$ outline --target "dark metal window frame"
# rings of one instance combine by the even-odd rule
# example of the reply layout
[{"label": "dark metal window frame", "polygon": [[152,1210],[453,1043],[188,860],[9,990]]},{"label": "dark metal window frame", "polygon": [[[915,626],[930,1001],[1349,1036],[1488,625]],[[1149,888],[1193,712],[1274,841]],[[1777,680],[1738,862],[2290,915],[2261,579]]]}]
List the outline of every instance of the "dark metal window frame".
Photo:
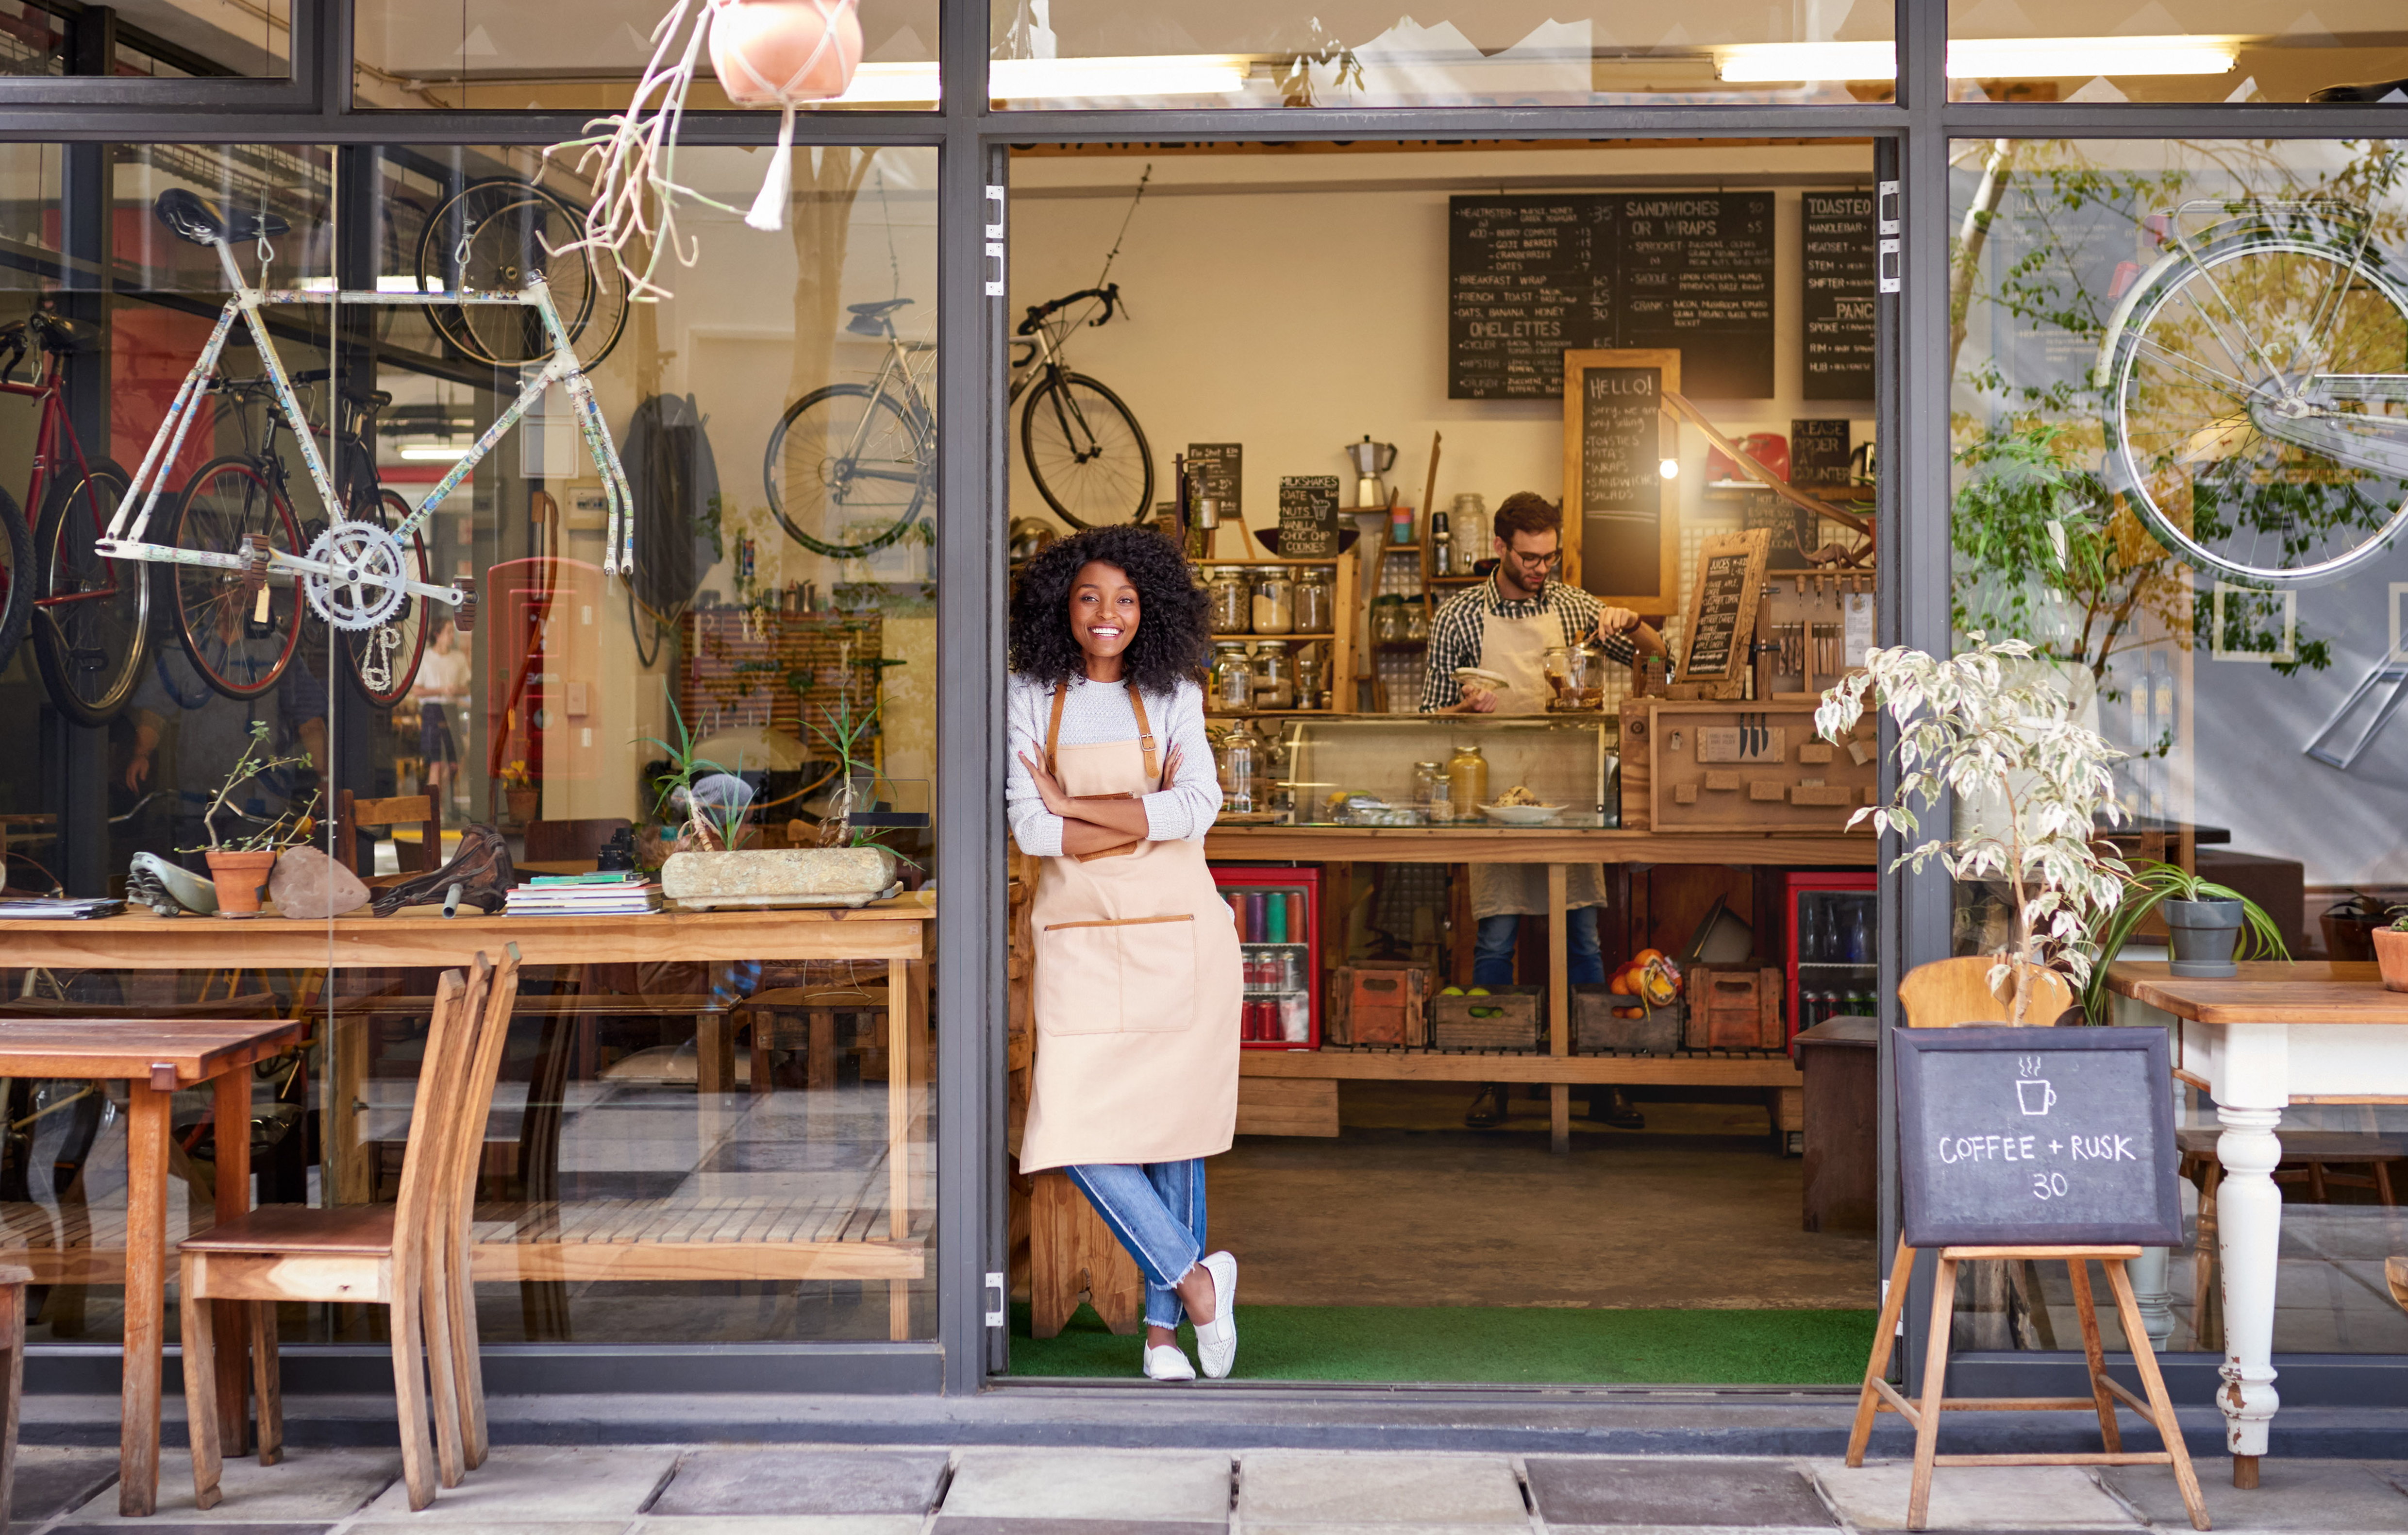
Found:
[{"label": "dark metal window frame", "polygon": [[[985,98],[989,0],[940,0],[940,56],[950,61],[937,111],[804,113],[796,125],[798,144],[936,148],[939,152],[939,645],[948,659],[937,691],[938,729],[948,768],[938,783],[937,885],[947,894],[938,968],[937,1340],[916,1343],[497,1345],[487,1354],[494,1391],[609,1391],[639,1361],[648,1391],[977,1391],[1005,1361],[1005,1333],[985,1327],[986,1274],[1005,1271],[1004,1063],[1006,909],[1000,782],[1006,480],[1004,306],[984,296],[986,187],[1007,185],[1010,148],[1039,143],[1367,140],[1870,138],[1877,175],[1903,185],[1904,293],[1878,303],[1880,515],[1886,528],[1878,602],[1882,639],[1938,651],[1948,644],[1950,556],[1944,510],[1910,520],[1903,509],[1945,509],[1950,492],[1947,361],[1948,151],[1955,138],[2199,136],[2323,139],[2399,136],[2408,110],[2374,106],[1956,104],[1944,99],[1945,0],[1895,0],[1900,78],[1894,102],[1871,104],[1493,108],[992,111]],[[581,133],[589,114],[356,110],[351,0],[295,0],[292,79],[0,79],[0,142],[265,141],[344,145],[558,142]],[[1884,995],[1910,967],[1948,954],[1949,893],[1943,878],[1884,873]],[[114,1388],[114,1350],[62,1345],[35,1350],[35,1389]],[[375,1389],[381,1354],[294,1347],[287,1367],[333,1389]],[[2046,1395],[2068,1356],[2027,1354],[1962,1359],[2003,1395]],[[689,117],[684,138],[695,144],[767,145],[776,135],[773,115],[723,111]],[[1928,1279],[1918,1277],[1906,1359],[1919,1365]],[[1882,1181],[1894,1206],[1896,1148],[1885,1129]],[[2337,1374],[2394,1379],[2401,1357]]]}]

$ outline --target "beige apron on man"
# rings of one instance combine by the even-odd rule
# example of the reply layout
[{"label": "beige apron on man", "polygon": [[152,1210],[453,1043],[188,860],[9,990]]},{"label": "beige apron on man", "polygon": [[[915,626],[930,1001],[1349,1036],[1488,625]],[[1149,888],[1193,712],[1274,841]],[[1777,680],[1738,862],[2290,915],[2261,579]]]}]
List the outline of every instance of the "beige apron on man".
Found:
[{"label": "beige apron on man", "polygon": [[[1542,667],[1544,651],[1564,645],[1563,625],[1555,612],[1543,610],[1530,617],[1506,618],[1492,612],[1484,615],[1480,667],[1506,680],[1498,690],[1498,715],[1544,714],[1551,693]],[[1475,920],[1501,914],[1547,914],[1547,866],[1542,864],[1470,864],[1470,907]],[[1606,903],[1599,866],[1575,864],[1567,868],[1567,906],[1570,911]],[[1512,785],[1491,782],[1492,797]]]},{"label": "beige apron on man", "polygon": [[[1030,911],[1036,953],[1032,984],[1038,1046],[1019,1165],[1024,1174],[1068,1165],[1162,1163],[1212,1155],[1229,1150],[1234,1136],[1242,997],[1240,954],[1233,913],[1214,886],[1200,841],[1148,839],[1120,850],[1044,859]],[[1138,797],[1155,787],[1159,757],[1144,707],[1134,685],[1128,688],[1140,738],[1083,745],[1057,746],[1066,691],[1055,690],[1046,740],[1047,763],[1066,793],[1075,797]]]}]

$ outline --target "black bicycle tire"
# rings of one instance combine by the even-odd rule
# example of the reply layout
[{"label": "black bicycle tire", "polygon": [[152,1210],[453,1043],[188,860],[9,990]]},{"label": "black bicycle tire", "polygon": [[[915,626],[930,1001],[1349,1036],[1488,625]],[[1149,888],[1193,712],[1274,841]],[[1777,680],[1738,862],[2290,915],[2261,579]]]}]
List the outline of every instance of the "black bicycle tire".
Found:
[{"label": "black bicycle tire", "polygon": [[0,595],[0,669],[6,668],[25,638],[32,613],[36,583],[33,531],[15,497],[0,488],[0,538],[6,540],[9,560],[5,595]]},{"label": "black bicycle tire", "polygon": [[1065,383],[1082,384],[1112,408],[1126,424],[1138,447],[1143,472],[1141,495],[1128,523],[1142,523],[1153,514],[1154,477],[1149,443],[1134,413],[1112,390],[1087,375],[1065,370],[1051,374],[1029,391],[1023,400],[1020,436],[1024,458],[1031,481],[1050,508],[1073,528],[1083,529],[1092,525],[1068,509],[1039,472],[1033,449],[1033,422],[1038,402]]},{"label": "black bicycle tire", "polygon": [[[613,350],[623,335],[631,305],[616,264],[585,250],[576,257],[586,265],[591,276],[580,313],[560,316],[572,347],[580,342],[606,291],[618,295],[609,316],[608,334],[589,351],[579,351],[580,366],[591,371]],[[550,189],[517,177],[493,177],[467,182],[436,206],[421,230],[413,274],[423,292],[433,265],[429,257],[440,255],[430,248],[455,203],[483,190],[504,185],[556,206],[571,230],[582,230],[582,221],[573,205]],[[499,359],[465,338],[457,306],[429,305],[424,307],[430,323],[443,341],[468,359],[495,367],[515,366],[533,358]]]},{"label": "black bicycle tire", "polygon": [[924,465],[910,506],[895,524],[866,542],[854,544],[834,544],[804,532],[788,515],[777,487],[776,466],[789,428],[813,405],[836,397],[866,398],[893,411],[908,428],[913,424],[902,408],[883,394],[875,394],[865,385],[846,383],[824,386],[806,395],[788,407],[769,437],[764,458],[764,485],[773,515],[792,538],[813,552],[831,558],[854,558],[872,553],[899,540],[921,517],[929,495],[929,477]]},{"label": "black bicycle tire", "polygon": [[[97,704],[87,700],[71,686],[55,620],[32,625],[37,664],[53,707],[77,723],[89,726],[106,725],[122,711],[139,683],[153,640],[157,587],[151,567],[129,560],[108,562],[136,585],[139,606],[132,647],[119,668],[117,681]],[[36,532],[36,587],[46,591],[50,582],[50,554],[63,529],[73,496],[71,488],[86,479],[113,480],[121,489],[130,483],[128,475],[112,460],[103,459],[85,466],[85,475],[61,478],[46,495]],[[109,503],[97,510],[101,531],[118,508]]]},{"label": "black bicycle tire", "polygon": [[[668,638],[674,631],[674,618],[671,624],[663,624],[653,611],[636,595],[634,582],[622,581],[621,584],[625,590],[631,637],[639,668],[648,671],[656,666]],[[642,629],[649,624],[653,631],[651,653],[646,653]]]},{"label": "black bicycle tire", "polygon": [[[196,674],[220,695],[241,701],[264,696],[283,677],[298,652],[305,617],[309,613],[308,601],[296,583],[291,590],[294,615],[290,634],[278,660],[263,678],[244,688],[222,678],[203,657],[192,633],[180,598],[172,603],[175,631]],[[283,519],[291,552],[303,552],[299,525],[290,505],[252,458],[235,453],[210,461],[191,478],[179,495],[166,542],[171,547],[181,546],[184,521],[197,493],[216,475],[229,468],[237,469],[254,481],[269,496],[269,504]],[[171,586],[176,567],[168,566],[164,580]]]},{"label": "black bicycle tire", "polygon": [[[423,609],[432,600],[413,594],[405,596],[404,604],[417,604],[419,620],[407,667],[396,667],[390,689],[382,695],[368,686],[361,674],[364,633],[346,633],[344,637],[345,669],[357,695],[373,709],[388,710],[396,706],[408,695],[423,658],[430,618]],[[414,510],[399,493],[380,486],[377,497],[384,526],[391,532]],[[432,585],[431,558],[422,532],[413,529],[408,543],[415,554],[419,581]]]}]

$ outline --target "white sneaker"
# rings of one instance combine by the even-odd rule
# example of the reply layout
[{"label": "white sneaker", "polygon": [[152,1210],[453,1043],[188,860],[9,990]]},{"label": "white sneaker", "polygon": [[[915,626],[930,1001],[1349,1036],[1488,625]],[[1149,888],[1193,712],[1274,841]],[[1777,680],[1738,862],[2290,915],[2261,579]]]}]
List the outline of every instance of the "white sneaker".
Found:
[{"label": "white sneaker", "polygon": [[1233,1369],[1239,1336],[1234,1316],[1234,1298],[1237,1284],[1237,1265],[1233,1255],[1223,1250],[1202,1258],[1201,1265],[1211,1276],[1214,1287],[1214,1321],[1196,1324],[1198,1358],[1208,1378],[1226,1379]]},{"label": "white sneaker", "polygon": [[1194,1381],[1196,1372],[1183,1352],[1175,1346],[1154,1345],[1144,1348],[1143,1372],[1149,1379],[1166,1382]]}]

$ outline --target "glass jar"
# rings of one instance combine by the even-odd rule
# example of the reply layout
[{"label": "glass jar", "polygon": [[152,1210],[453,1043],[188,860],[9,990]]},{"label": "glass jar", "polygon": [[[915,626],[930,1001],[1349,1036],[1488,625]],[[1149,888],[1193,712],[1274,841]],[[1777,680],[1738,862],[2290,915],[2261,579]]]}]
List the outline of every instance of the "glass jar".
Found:
[{"label": "glass jar", "polygon": [[1429,615],[1427,605],[1420,600],[1408,600],[1403,603],[1404,622],[1404,639],[1411,642],[1425,642],[1428,639]]},{"label": "glass jar", "polygon": [[1257,634],[1287,634],[1297,629],[1293,579],[1284,571],[1266,570],[1256,574],[1253,582],[1251,610],[1252,630]]},{"label": "glass jar", "polygon": [[1444,766],[1438,761],[1418,762],[1413,765],[1412,803],[1426,811],[1447,798],[1447,781]]},{"label": "glass jar", "polygon": [[1329,707],[1327,674],[1330,663],[1331,644],[1326,640],[1309,640],[1298,643],[1296,653],[1296,673],[1297,707],[1300,709],[1326,709]]},{"label": "glass jar", "polygon": [[1385,594],[1373,598],[1370,610],[1371,638],[1378,643],[1402,642],[1406,638],[1405,600],[1400,595]]},{"label": "glass jar", "polygon": [[1243,723],[1232,726],[1223,737],[1219,770],[1225,813],[1250,814],[1257,810],[1260,782],[1260,744]]},{"label": "glass jar", "polygon": [[1246,572],[1240,567],[1216,567],[1209,570],[1207,588],[1210,604],[1210,629],[1214,634],[1243,634],[1251,631],[1250,585]]},{"label": "glass jar", "polygon": [[1488,803],[1488,765],[1476,742],[1457,745],[1446,767],[1454,812],[1457,817],[1469,817],[1479,807]]},{"label": "glass jar", "polygon": [[1228,712],[1243,710],[1251,707],[1253,670],[1243,644],[1240,642],[1220,642],[1214,646],[1214,683],[1212,704],[1216,711]]},{"label": "glass jar", "polygon": [[1308,567],[1298,576],[1295,590],[1295,632],[1306,634],[1334,634],[1334,569],[1327,567]]},{"label": "glass jar", "polygon": [[1253,708],[1285,710],[1296,707],[1296,686],[1289,644],[1283,640],[1267,640],[1257,644],[1253,683]]}]

